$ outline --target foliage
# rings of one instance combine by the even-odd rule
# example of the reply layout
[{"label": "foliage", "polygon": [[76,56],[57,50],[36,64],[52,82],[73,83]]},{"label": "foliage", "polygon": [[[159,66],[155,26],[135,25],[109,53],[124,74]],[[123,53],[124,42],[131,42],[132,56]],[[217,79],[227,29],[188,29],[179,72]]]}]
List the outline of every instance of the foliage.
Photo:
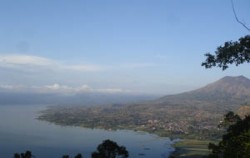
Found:
[{"label": "foliage", "polygon": [[[83,157],[80,153],[76,155],[75,158],[83,158]],[[69,155],[63,155],[62,158],[69,158]]]},{"label": "foliage", "polygon": [[233,64],[234,62],[236,66],[246,62],[249,63],[250,61],[250,35],[246,35],[246,36],[239,39],[239,41],[234,41],[236,42],[229,41],[224,43],[224,46],[219,46],[215,52],[215,55],[208,53],[204,55],[207,57],[205,62],[202,63],[202,66],[205,66],[205,68],[209,68],[217,66],[221,68],[224,70],[228,68],[228,64]]},{"label": "foliage", "polygon": [[75,158],[83,158],[83,157],[80,153],[76,155]]},{"label": "foliage", "polygon": [[231,111],[229,112],[225,115],[224,116],[224,120],[220,123],[218,127],[222,127],[227,128],[232,125],[239,121],[241,121],[241,119],[237,114],[233,114],[235,113]]},{"label": "foliage", "polygon": [[97,149],[98,150],[92,153],[92,158],[115,158],[119,156],[119,157],[126,158],[129,156],[128,152],[124,146],[118,146],[118,144],[117,143],[110,140],[104,140],[102,144],[98,145]]},{"label": "foliage", "polygon": [[14,154],[14,158],[29,158],[34,157],[31,152],[32,151],[27,151],[24,153],[20,153],[22,154],[16,153]]},{"label": "foliage", "polygon": [[209,143],[208,148],[213,151],[210,155],[211,158],[218,158],[222,157],[229,158],[239,158],[237,157],[244,158],[249,158],[250,156],[250,116],[246,116],[243,120],[237,114],[236,116],[233,112],[229,112],[229,113],[225,115],[225,120],[224,118],[225,125],[228,125],[227,128],[226,134],[223,135],[222,139],[218,144],[218,145],[211,143]]},{"label": "foliage", "polygon": [[[125,147],[123,146],[119,146],[116,142],[109,140],[105,140],[100,144],[99,144],[96,151],[92,153],[92,158],[124,158],[128,158],[129,154]],[[20,153],[22,154],[16,153],[14,154],[14,158],[27,158],[36,157],[32,155],[31,151],[27,151],[24,153]],[[74,157],[77,158],[83,158],[83,156],[79,153]],[[62,158],[70,158],[69,155],[63,155]]]}]

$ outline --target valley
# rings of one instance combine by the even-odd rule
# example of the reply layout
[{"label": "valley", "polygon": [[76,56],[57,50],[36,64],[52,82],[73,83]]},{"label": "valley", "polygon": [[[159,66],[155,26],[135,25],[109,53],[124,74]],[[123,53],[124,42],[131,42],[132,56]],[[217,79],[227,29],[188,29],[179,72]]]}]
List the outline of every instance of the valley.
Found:
[{"label": "valley", "polygon": [[175,138],[209,139],[215,139],[220,138],[222,131],[216,127],[222,119],[224,114],[230,111],[237,111],[241,105],[249,105],[250,101],[250,95],[249,91],[250,87],[250,80],[242,76],[236,77],[225,77],[220,80],[194,91],[173,95],[163,97],[155,100],[134,104],[115,105],[90,107],[78,106],[53,106],[41,112],[39,119],[51,122],[56,124],[70,126],[78,126],[90,128],[99,128],[108,130],[127,129],[138,131],[144,131],[156,134],[160,136],[165,136]]},{"label": "valley", "polygon": [[99,128],[108,130],[127,129],[139,131],[144,131],[156,134],[160,136],[166,136],[176,138],[184,138],[184,137],[200,139],[207,139],[212,137],[216,137],[218,132],[217,125],[222,118],[224,113],[218,113],[208,112],[201,109],[194,109],[178,107],[174,107],[151,109],[146,110],[142,111],[144,107],[133,105],[133,110],[128,110],[129,107],[96,107],[92,108],[78,107],[70,107],[60,106],[52,107],[47,110],[43,111],[39,119],[48,121],[56,124],[70,126],[78,126],[90,128]]},{"label": "valley", "polygon": [[110,131],[115,130],[125,129],[137,131],[143,131],[163,137],[169,137],[172,139],[181,138],[183,142],[175,144],[176,150],[173,154],[177,157],[183,155],[205,155],[209,152],[207,148],[208,142],[218,141],[224,132],[223,129],[218,128],[218,124],[223,120],[224,114],[230,111],[233,111],[237,113],[242,117],[250,114],[250,80],[241,75],[236,77],[225,77],[215,82],[196,90],[175,95],[170,95],[157,99],[134,104],[125,104],[119,105],[115,104],[103,106],[88,107],[80,106],[52,106],[42,112],[38,119],[64,126],[77,126],[95,129],[96,128],[108,130]]}]

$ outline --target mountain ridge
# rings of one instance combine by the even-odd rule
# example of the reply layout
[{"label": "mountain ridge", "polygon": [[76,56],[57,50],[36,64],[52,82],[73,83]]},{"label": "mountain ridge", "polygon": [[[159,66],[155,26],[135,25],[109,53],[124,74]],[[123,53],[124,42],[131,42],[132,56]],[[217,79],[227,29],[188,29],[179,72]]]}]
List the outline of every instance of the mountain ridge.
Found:
[{"label": "mountain ridge", "polygon": [[[246,85],[250,84],[250,80],[242,76],[243,77],[226,77],[201,88],[196,90],[175,95],[171,95],[165,96],[159,99],[138,103],[128,104],[121,106],[116,106],[112,105],[87,108],[82,106],[80,107],[71,107],[67,106],[61,107],[51,107],[42,113],[39,119],[62,125],[72,125],[93,128],[116,129],[127,129],[145,131],[163,136],[180,137],[201,139],[214,138],[220,137],[220,130],[216,127],[223,118],[223,115],[229,111],[237,111],[241,105],[250,105],[250,94],[243,96],[237,96],[244,93],[231,93],[232,91],[246,88],[247,91],[248,89]],[[234,86],[233,90],[230,86]]]},{"label": "mountain ridge", "polygon": [[185,100],[193,100],[219,102],[226,104],[234,105],[241,104],[243,100],[244,101],[246,102],[250,102],[250,79],[247,78],[243,76],[236,76],[234,77],[230,76],[226,76],[214,82],[213,82],[195,90],[190,91],[174,95],[168,95],[155,100],[155,101],[159,103],[170,102],[180,100],[177,102],[181,102]]}]

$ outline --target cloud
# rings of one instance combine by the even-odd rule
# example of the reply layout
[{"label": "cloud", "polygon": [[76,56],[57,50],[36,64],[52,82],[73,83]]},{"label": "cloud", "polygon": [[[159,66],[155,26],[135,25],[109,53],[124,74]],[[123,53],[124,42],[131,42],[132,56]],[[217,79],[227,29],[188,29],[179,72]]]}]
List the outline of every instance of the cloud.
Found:
[{"label": "cloud", "polygon": [[39,57],[35,56],[21,55],[0,55],[0,62],[1,64],[12,65],[35,65],[44,66],[53,65],[53,61],[46,58]]},{"label": "cloud", "polygon": [[15,90],[13,91],[18,91],[25,88],[23,87],[25,86],[19,85],[14,85],[6,84],[2,84],[4,85],[0,85],[0,89],[3,90],[12,91]]},{"label": "cloud", "polygon": [[74,87],[65,85],[61,85],[57,83],[55,83],[51,85],[47,85],[39,87],[34,87],[37,91],[44,92],[50,92],[65,93],[73,93],[88,92],[92,92],[90,91],[94,90],[87,85],[83,85],[78,87]]},{"label": "cloud", "polygon": [[62,69],[76,71],[97,71],[103,69],[98,66],[90,65],[69,65],[67,66],[61,66]]},{"label": "cloud", "polygon": [[89,71],[99,71],[103,69],[99,66],[95,65],[84,64],[74,65],[63,64],[55,60],[50,59],[42,57],[25,55],[0,55],[0,67],[15,68],[21,70],[19,69],[27,70],[32,69],[32,70],[36,69],[38,70],[43,69],[54,70],[63,71],[61,70],[69,71],[67,70],[74,71],[86,72]]},{"label": "cloud", "polygon": [[27,55],[14,54],[16,55],[0,55],[0,67],[15,69],[23,71],[32,71],[32,72],[36,71],[38,72],[44,70],[51,70],[55,72],[59,71],[63,71],[84,72],[94,72],[106,70],[111,70],[111,71],[115,69],[129,69],[142,68],[146,68],[156,66],[156,64],[154,63],[128,63],[113,65],[105,66],[90,64],[66,64],[62,62],[55,60],[43,57]]},{"label": "cloud", "polygon": [[74,87],[65,85],[61,85],[56,83],[55,84],[43,86],[44,87],[37,87],[40,91],[42,90],[44,92],[49,92],[66,93],[80,93],[87,92],[104,93],[125,93],[129,92],[128,90],[124,90],[119,88],[107,88],[101,89],[97,88],[93,88],[85,84],[78,87]]},{"label": "cloud", "polygon": [[118,88],[103,88],[101,89],[97,88],[93,88],[85,84],[85,85],[78,86],[76,87],[54,83],[55,84],[40,86],[32,86],[16,85],[12,85],[8,84],[0,85],[0,89],[1,91],[16,92],[26,92],[45,93],[50,93],[65,94],[69,94],[88,93],[127,93],[131,91],[127,90],[126,90]]},{"label": "cloud", "polygon": [[117,88],[110,88],[106,89],[98,89],[94,90],[97,92],[104,93],[126,93],[131,92],[129,90],[125,90]]}]

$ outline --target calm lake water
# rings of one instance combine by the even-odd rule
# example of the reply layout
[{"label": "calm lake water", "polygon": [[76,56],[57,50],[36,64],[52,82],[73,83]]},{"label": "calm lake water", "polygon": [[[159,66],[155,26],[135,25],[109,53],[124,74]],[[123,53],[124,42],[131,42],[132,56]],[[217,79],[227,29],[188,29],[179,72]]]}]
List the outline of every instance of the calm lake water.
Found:
[{"label": "calm lake water", "polygon": [[117,142],[120,145],[124,145],[129,152],[131,158],[164,158],[168,157],[169,153],[174,150],[171,146],[173,142],[168,139],[170,138],[164,138],[142,132],[137,132],[125,130],[113,131],[109,131],[97,129],[91,129],[76,127],[64,127],[41,121],[36,119],[40,111],[47,107],[39,105],[29,106],[19,106],[10,105],[6,106],[0,105],[0,158],[12,158],[14,153],[24,152],[27,150],[31,150],[33,154],[38,158],[61,158],[63,154],[68,154],[73,158],[77,153],[81,153],[86,158],[90,158],[91,154],[102,141],[106,139],[110,139]]}]

